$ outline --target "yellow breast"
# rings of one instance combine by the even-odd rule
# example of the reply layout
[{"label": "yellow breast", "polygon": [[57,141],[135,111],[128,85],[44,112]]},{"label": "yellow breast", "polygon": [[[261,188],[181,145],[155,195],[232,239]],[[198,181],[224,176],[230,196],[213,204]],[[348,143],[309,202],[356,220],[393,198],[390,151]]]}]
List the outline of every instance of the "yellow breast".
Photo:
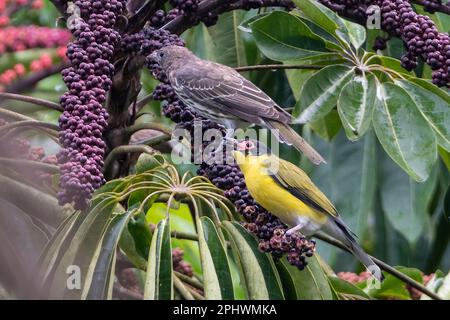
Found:
[{"label": "yellow breast", "polygon": [[308,218],[317,223],[323,224],[328,220],[326,216],[311,208],[275,182],[273,178],[269,176],[262,162],[265,160],[263,156],[256,157],[250,156],[240,166],[241,170],[244,174],[247,187],[250,193],[256,202],[290,226],[296,226],[299,217]]}]

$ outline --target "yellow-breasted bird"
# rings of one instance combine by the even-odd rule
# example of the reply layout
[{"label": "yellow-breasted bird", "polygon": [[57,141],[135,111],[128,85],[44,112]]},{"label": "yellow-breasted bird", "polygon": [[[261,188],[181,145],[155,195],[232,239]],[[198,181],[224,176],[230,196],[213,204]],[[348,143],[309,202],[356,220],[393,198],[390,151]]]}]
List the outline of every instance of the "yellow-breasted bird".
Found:
[{"label": "yellow-breasted bird", "polygon": [[383,277],[380,269],[356,241],[355,236],[345,224],[334,206],[312,181],[304,171],[295,165],[272,154],[264,144],[252,140],[236,141],[236,149],[233,153],[237,163],[243,173],[248,190],[257,203],[270,212],[291,228],[286,233],[300,232],[303,236],[311,236],[320,231],[342,242],[367,269],[376,278],[381,281]]},{"label": "yellow-breasted bird", "polygon": [[278,130],[280,142],[292,145],[306,156],[315,164],[325,163],[323,157],[289,126],[293,119],[290,114],[275,103],[267,94],[232,68],[224,65],[198,58],[186,48],[172,45],[163,48],[152,53],[149,58],[158,64],[166,74],[179,99],[186,105],[205,118],[210,119],[231,129],[244,128],[254,124],[273,130]]}]

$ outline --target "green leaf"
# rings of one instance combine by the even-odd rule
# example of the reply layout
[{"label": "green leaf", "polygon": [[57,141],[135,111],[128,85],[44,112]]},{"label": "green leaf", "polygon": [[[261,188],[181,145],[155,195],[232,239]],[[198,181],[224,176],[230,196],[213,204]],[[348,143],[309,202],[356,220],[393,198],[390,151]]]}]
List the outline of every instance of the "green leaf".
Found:
[{"label": "green leaf", "polygon": [[[104,202],[98,204],[86,213],[78,216],[78,221],[75,221],[72,238],[67,238],[68,243],[66,247],[62,247],[62,255],[58,260],[51,277],[51,282],[50,293],[52,298],[77,299],[81,299],[82,290],[89,287],[90,283],[87,275],[90,271],[91,265],[96,263],[98,256],[94,254],[97,252],[104,233],[112,219],[115,211],[119,210],[114,199],[107,198]],[[69,290],[67,287],[68,276],[67,271],[70,266],[76,266],[80,269],[81,290]]]},{"label": "green leaf", "polygon": [[173,279],[172,274],[173,270],[172,261],[172,253],[170,237],[170,231],[169,218],[168,217],[159,222],[153,235],[149,256],[144,291],[144,300],[170,300],[174,298],[173,285]]},{"label": "green leaf", "polygon": [[329,276],[328,279],[331,286],[337,294],[339,299],[344,300],[367,300],[371,298],[361,289],[351,283],[334,276]]},{"label": "green leaf", "polygon": [[429,214],[428,209],[436,187],[437,178],[436,171],[428,178],[426,182],[418,183],[413,180],[405,173],[397,168],[389,158],[385,156],[381,161],[381,175],[380,188],[381,206],[392,226],[398,231],[412,244],[416,242],[429,224]]},{"label": "green leaf", "polygon": [[339,96],[337,104],[339,114],[347,136],[351,141],[355,141],[365,134],[365,132],[369,129],[376,97],[376,83],[373,76],[367,77],[365,74],[361,76],[356,76],[344,86]]},{"label": "green leaf", "polygon": [[321,27],[329,33],[336,36],[342,45],[349,47],[350,38],[349,37],[347,28],[342,19],[336,14],[325,6],[314,0],[293,0],[296,5],[306,16],[308,18]]},{"label": "green leaf", "polygon": [[296,123],[305,123],[317,120],[329,113],[336,105],[342,87],[351,79],[354,69],[346,66],[336,65],[332,65],[322,69],[313,75],[307,80],[302,89],[299,100],[295,106],[293,115],[296,119]]},{"label": "green leaf", "polygon": [[38,225],[34,219],[14,205],[0,198],[0,241],[1,245],[0,254],[2,273],[2,277],[19,287],[23,286],[26,287],[30,285],[30,281],[38,281],[41,279],[36,276],[36,271],[35,267],[39,258],[39,254],[45,246],[48,240],[47,232]]},{"label": "green leaf", "polygon": [[199,239],[199,245],[202,265],[205,297],[207,299],[221,299],[230,300],[234,299],[234,295],[233,284],[231,276],[231,271],[225,247],[220,238],[213,222],[209,217],[201,217],[200,220],[197,216],[197,224]]},{"label": "green leaf", "polygon": [[450,271],[443,280],[443,282],[439,289],[437,293],[441,298],[446,300],[450,300]]},{"label": "green leaf", "polygon": [[275,11],[251,23],[250,26],[254,37],[259,48],[265,56],[273,60],[279,61],[294,60],[325,53],[326,51],[325,44],[322,39],[313,33],[306,24],[297,17],[288,13],[280,11]]},{"label": "green leaf", "polygon": [[[411,300],[410,294],[406,287],[406,284],[401,280],[389,274],[388,274],[383,282],[381,283],[380,288],[376,288],[370,289],[368,291],[369,296],[378,299],[384,299],[391,298],[403,300]],[[397,270],[406,275],[421,283],[423,282],[422,278],[422,274],[420,270],[412,268],[396,267]]]},{"label": "green leaf", "polygon": [[392,83],[382,83],[377,90],[377,98],[376,107],[373,117],[373,122],[376,133],[383,147],[392,159],[415,180],[420,182],[426,180],[430,173],[433,165],[437,157],[437,151],[435,135],[421,114],[416,104],[404,89]]},{"label": "green leaf", "polygon": [[[287,77],[294,96],[297,101],[300,97],[301,89],[308,78],[318,71],[314,69],[289,69],[285,71]],[[343,61],[341,56],[335,53],[326,53],[324,54],[318,55],[308,58],[298,60],[286,61],[283,63],[288,64],[296,64],[325,66],[330,65],[337,64],[341,64]]]},{"label": "green leaf", "polygon": [[445,192],[444,203],[444,212],[448,220],[449,218],[450,220],[450,185]]},{"label": "green leaf", "polygon": [[[355,232],[358,236],[363,237],[369,225],[369,217],[373,211],[373,207],[377,183],[377,174],[376,139],[373,131],[369,131],[363,138],[356,142],[351,142],[347,140],[344,133],[341,131],[331,143],[322,142],[319,144],[314,144],[320,153],[329,160],[328,166],[322,166],[314,167],[310,175],[313,181],[332,202],[336,207],[342,216],[349,228]],[[329,257],[324,257],[329,261]]]},{"label": "green leaf", "polygon": [[0,174],[0,198],[1,198],[13,204],[31,216],[37,218],[50,226],[57,227],[67,216],[67,215],[58,204],[58,200],[54,197],[48,194],[23,183],[17,181]]},{"label": "green leaf", "polygon": [[343,19],[342,20],[348,31],[348,34],[350,38],[351,43],[356,50],[358,50],[364,43],[366,39],[366,30],[362,25]]},{"label": "green leaf", "polygon": [[267,254],[259,251],[256,239],[243,228],[239,223],[235,222],[224,221],[223,225],[225,229],[229,234],[232,241],[233,249],[240,262],[248,294],[248,299],[252,300],[283,299],[284,297],[279,277],[271,257]]},{"label": "green leaf", "polygon": [[284,296],[286,300],[297,300],[297,293],[295,285],[295,283],[285,264],[278,260],[279,261],[275,261],[275,266],[276,265],[283,289]]},{"label": "green leaf", "polygon": [[256,47],[253,43],[249,44],[247,40],[250,36],[240,30],[248,31],[245,28],[250,22],[261,18],[255,11],[249,12],[242,10],[234,10],[229,12],[223,13],[215,26],[207,27],[203,24],[190,29],[185,32],[184,37],[189,48],[198,56],[204,59],[210,60],[233,67],[254,64],[249,58],[253,56]]},{"label": "green leaf", "polygon": [[40,256],[39,263],[39,277],[43,284],[53,268],[55,264],[58,260],[58,258],[65,249],[61,250],[66,242],[66,240],[70,241],[73,235],[75,227],[75,222],[78,221],[79,211],[76,211],[64,220],[58,228],[42,252]]},{"label": "green leaf", "polygon": [[308,264],[305,269],[301,271],[297,268],[291,265],[283,258],[280,262],[283,266],[285,270],[284,273],[283,281],[292,281],[295,288],[296,299],[301,300],[333,300],[333,294],[326,275],[321,267],[319,262],[315,256],[314,256],[307,259]]},{"label": "green leaf", "polygon": [[[135,266],[139,269],[145,269],[147,265],[147,259],[143,256],[138,248],[137,242],[134,237],[129,230],[129,226],[123,230],[120,240],[119,244],[120,248],[128,258],[134,266]],[[148,259],[148,251],[147,253],[147,257]]]},{"label": "green leaf", "polygon": [[146,153],[142,153],[139,157],[135,167],[137,175],[153,169],[162,165],[164,161],[161,157],[157,157]]},{"label": "green leaf", "polygon": [[380,65],[388,69],[391,69],[402,74],[409,75],[407,74],[411,75],[414,74],[413,71],[409,72],[401,66],[401,62],[397,59],[389,56],[384,56],[374,55],[370,57],[370,61],[366,64],[370,65],[375,64]]},{"label": "green leaf", "polygon": [[445,92],[434,85],[422,79],[415,79],[415,83],[411,82],[412,81],[400,80],[395,82],[405,90],[415,102],[420,111],[431,127],[435,132],[439,138],[438,141],[443,148],[450,151],[450,110],[449,106],[450,102],[450,96]]},{"label": "green leaf", "polygon": [[[187,204],[181,204],[179,209],[175,209],[171,208],[169,213],[170,215],[170,227],[173,232],[182,231],[191,234],[197,234],[195,222]],[[194,272],[201,274],[201,264],[198,243],[194,241],[178,239],[172,238],[172,248],[180,247],[184,252],[184,260],[188,261],[192,266]],[[166,203],[154,203],[147,213],[147,223],[157,224],[158,222],[166,217],[167,207]]]},{"label": "green leaf", "polygon": [[82,298],[95,300],[106,299],[111,299],[112,286],[114,278],[115,256],[121,233],[126,226],[133,212],[132,209],[124,213],[119,213],[114,216],[109,224],[99,245],[95,255],[99,257],[90,266],[89,271],[86,276],[87,280],[83,292]]},{"label": "green leaf", "polygon": [[338,111],[333,110],[322,118],[317,120],[310,123],[311,128],[313,129],[316,134],[325,140],[330,141],[337,135],[342,127],[341,121],[339,118]]}]

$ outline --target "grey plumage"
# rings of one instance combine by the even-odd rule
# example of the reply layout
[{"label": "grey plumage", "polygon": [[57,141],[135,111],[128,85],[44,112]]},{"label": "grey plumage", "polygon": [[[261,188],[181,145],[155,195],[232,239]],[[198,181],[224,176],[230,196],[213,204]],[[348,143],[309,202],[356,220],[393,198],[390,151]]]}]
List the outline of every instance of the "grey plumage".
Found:
[{"label": "grey plumage", "polygon": [[315,150],[288,125],[292,122],[292,116],[275,103],[271,98],[255,85],[230,67],[213,62],[200,59],[186,48],[177,46],[167,46],[153,53],[151,57],[161,66],[168,76],[169,80],[177,95],[188,107],[192,108],[198,113],[203,116],[233,129],[245,127],[252,123],[266,128],[279,130],[279,138],[282,142],[292,145],[302,152],[315,164],[319,164],[325,161],[319,153]]}]

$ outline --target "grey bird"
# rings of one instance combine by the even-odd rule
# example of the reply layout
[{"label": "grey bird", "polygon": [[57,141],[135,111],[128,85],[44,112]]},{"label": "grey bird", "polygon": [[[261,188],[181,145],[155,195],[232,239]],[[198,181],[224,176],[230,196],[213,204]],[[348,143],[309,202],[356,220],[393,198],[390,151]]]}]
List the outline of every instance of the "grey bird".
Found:
[{"label": "grey bird", "polygon": [[149,58],[157,63],[167,75],[170,82],[180,100],[187,106],[200,115],[223,125],[227,128],[233,129],[244,128],[254,124],[273,130],[278,130],[279,140],[283,143],[292,145],[306,156],[315,164],[326,163],[322,156],[289,126],[293,120],[290,114],[280,107],[263,91],[232,68],[221,64],[201,59],[196,56],[187,48],[178,46],[168,46],[152,53]]}]

